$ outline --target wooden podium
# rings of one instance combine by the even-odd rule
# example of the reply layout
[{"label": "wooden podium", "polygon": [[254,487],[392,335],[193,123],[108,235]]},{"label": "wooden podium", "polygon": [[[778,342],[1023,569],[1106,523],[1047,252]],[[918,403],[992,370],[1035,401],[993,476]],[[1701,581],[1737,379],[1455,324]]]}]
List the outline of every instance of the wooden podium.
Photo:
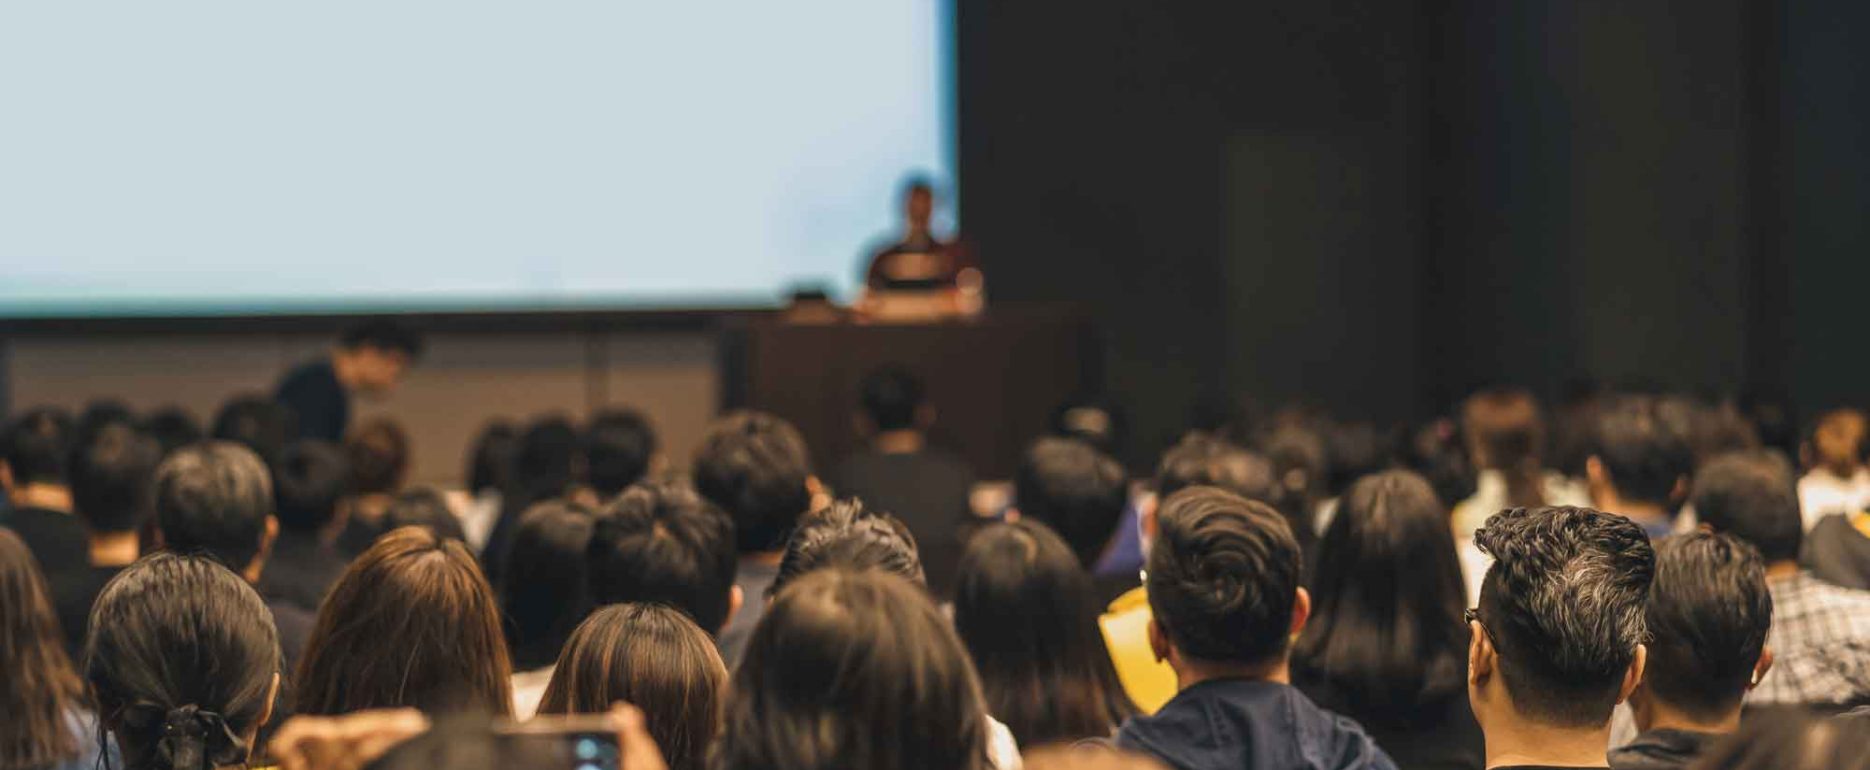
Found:
[{"label": "wooden podium", "polygon": [[860,383],[867,373],[887,363],[906,366],[925,380],[929,402],[939,411],[931,442],[964,456],[983,480],[1011,478],[1024,447],[1047,430],[1052,412],[1064,401],[1097,385],[1101,375],[1096,332],[1086,316],[1067,306],[995,306],[977,319],[915,324],[844,322],[817,324],[789,323],[775,316],[747,319],[728,327],[723,341],[724,407],[766,410],[792,421],[804,435],[821,475],[861,444],[856,427]]}]

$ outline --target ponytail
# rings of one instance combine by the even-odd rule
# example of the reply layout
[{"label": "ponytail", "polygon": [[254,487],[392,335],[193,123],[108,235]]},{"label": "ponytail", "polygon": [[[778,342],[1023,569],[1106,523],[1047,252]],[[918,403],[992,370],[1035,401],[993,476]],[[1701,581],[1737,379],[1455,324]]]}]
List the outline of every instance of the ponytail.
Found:
[{"label": "ponytail", "polygon": [[154,747],[148,766],[164,770],[205,770],[244,762],[248,755],[246,741],[217,713],[192,704],[169,709],[151,703],[137,703],[121,711],[121,723],[123,731],[135,731],[139,742]]}]

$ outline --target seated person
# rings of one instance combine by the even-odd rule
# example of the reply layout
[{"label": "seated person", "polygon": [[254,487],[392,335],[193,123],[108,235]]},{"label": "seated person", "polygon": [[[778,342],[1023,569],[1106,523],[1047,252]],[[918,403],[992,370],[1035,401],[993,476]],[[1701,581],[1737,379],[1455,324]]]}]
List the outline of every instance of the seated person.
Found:
[{"label": "seated person", "polygon": [[539,714],[601,714],[620,702],[637,704],[644,709],[649,733],[663,749],[671,770],[702,770],[708,749],[717,731],[729,675],[711,638],[681,611],[665,605],[625,603],[607,606],[590,615],[571,635],[539,706]]},{"label": "seated person", "polygon": [[830,478],[836,494],[862,499],[868,506],[892,512],[909,526],[916,538],[930,585],[938,597],[948,595],[961,549],[962,528],[973,519],[969,501],[976,475],[958,455],[928,445],[927,432],[937,416],[934,407],[925,400],[923,382],[906,368],[886,366],[868,374],[861,385],[861,410],[856,421],[870,445],[840,462]]},{"label": "seated person", "polygon": [[350,473],[348,496],[344,504],[347,512],[345,526],[337,541],[340,552],[348,558],[354,557],[370,547],[376,537],[390,530],[383,519],[406,482],[411,446],[406,433],[397,422],[383,417],[365,422],[345,437],[343,447]]},{"label": "seated person", "polygon": [[1157,655],[1167,660],[1176,673],[1178,694],[1153,715],[1131,717],[1117,733],[1118,747],[1151,755],[1180,770],[1234,770],[1238,768],[1363,768],[1389,770],[1396,766],[1354,722],[1319,708],[1289,683],[1288,656],[1290,639],[1304,628],[1310,609],[1309,595],[1299,584],[1302,558],[1296,540],[1282,514],[1267,506],[1214,487],[1192,487],[1168,498],[1157,513],[1157,538],[1149,554],[1146,586],[1153,615],[1149,634]]},{"label": "seated person", "polygon": [[[1036,441],[1023,456],[1014,480],[1014,510],[1019,518],[1030,518],[1047,525],[1065,540],[1086,570],[1092,569],[1112,541],[1129,500],[1128,479],[1119,463],[1082,440],[1047,437]],[[1095,587],[1100,603],[1107,602],[1135,586],[1134,575],[1099,578]]]},{"label": "seated person", "polygon": [[582,432],[581,440],[589,487],[598,505],[607,504],[629,487],[644,479],[660,461],[656,433],[646,418],[635,410],[619,409],[600,412],[592,417]]},{"label": "seated person", "polygon": [[1765,676],[1773,659],[1765,644],[1773,610],[1761,559],[1756,549],[1729,535],[1696,532],[1669,538],[1656,545],[1656,571],[1645,612],[1649,640],[1643,680],[1629,698],[1639,734],[1633,742],[1610,752],[1609,760],[1612,770],[1667,770],[1689,766],[1714,740],[1739,728],[1744,693]]},{"label": "seated person", "polygon": [[1804,528],[1810,531],[1824,516],[1857,513],[1870,503],[1870,468],[1866,468],[1863,461],[1864,445],[1867,431],[1866,416],[1861,410],[1845,408],[1829,411],[1821,416],[1800,448],[1800,463],[1808,469],[1798,483]]},{"label": "seated person", "polygon": [[660,602],[681,610],[711,636],[719,634],[745,597],[735,581],[734,521],[685,485],[646,483],[631,487],[597,515],[587,549],[587,580],[594,606],[631,602]]},{"label": "seated person", "polygon": [[775,596],[790,582],[812,571],[832,567],[879,570],[895,574],[925,588],[927,584],[916,541],[904,523],[890,514],[865,507],[859,500],[837,501],[802,518],[787,543],[776,575],[769,587],[767,597]]},{"label": "seated person", "polygon": [[1674,530],[1677,509],[1686,497],[1693,460],[1689,440],[1657,409],[1662,405],[1653,399],[1629,396],[1606,405],[1597,415],[1595,447],[1586,461],[1586,472],[1592,505],[1599,510],[1624,516],[1636,522],[1654,541],[1669,536]]},{"label": "seated person", "polygon": [[7,504],[0,508],[0,525],[13,530],[41,565],[49,582],[57,585],[61,573],[87,563],[88,539],[81,521],[73,515],[72,495],[68,480],[68,464],[74,429],[70,415],[53,409],[32,409],[11,420],[0,437],[0,489],[4,490]]},{"label": "seated person", "polygon": [[161,459],[159,444],[124,420],[99,426],[82,435],[69,464],[74,511],[86,530],[89,548],[88,560],[51,574],[51,588],[67,641],[77,660],[86,638],[88,616],[96,599],[106,583],[141,556],[140,532],[152,514],[150,500],[157,466]]},{"label": "seated person", "polygon": [[302,440],[288,445],[273,472],[275,513],[280,522],[280,533],[275,543],[263,585],[265,595],[313,612],[347,563],[336,547],[345,520],[338,513],[348,487],[350,472],[347,457],[336,444],[313,440]]},{"label": "seated person", "polygon": [[1495,560],[1484,578],[1479,607],[1467,613],[1470,634],[1467,681],[1470,704],[1485,736],[1487,768],[1605,767],[1613,711],[1641,682],[1645,665],[1644,610],[1655,567],[1655,556],[1646,533],[1629,519],[1583,507],[1510,508],[1491,517],[1475,536],[1476,545]]}]

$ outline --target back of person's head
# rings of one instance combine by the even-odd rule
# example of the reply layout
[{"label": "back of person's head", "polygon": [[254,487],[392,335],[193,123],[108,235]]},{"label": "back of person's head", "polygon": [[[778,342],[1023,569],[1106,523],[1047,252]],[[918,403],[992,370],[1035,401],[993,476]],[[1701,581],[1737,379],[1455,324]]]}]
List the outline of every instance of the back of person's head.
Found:
[{"label": "back of person's head", "polygon": [[503,501],[511,510],[522,511],[533,503],[556,498],[565,494],[577,480],[583,460],[577,431],[569,419],[559,415],[548,415],[531,421],[521,435],[514,459],[514,499]]},{"label": "back of person's head", "polygon": [[1866,717],[1850,715],[1827,718],[1799,710],[1786,709],[1765,711],[1742,720],[1739,731],[1707,747],[1698,759],[1687,766],[1691,770],[1870,770],[1870,727]]},{"label": "back of person's head", "polygon": [[1507,503],[1516,506],[1537,506],[1545,504],[1542,477],[1546,430],[1539,404],[1529,391],[1521,389],[1496,388],[1477,392],[1462,403],[1461,418],[1468,454],[1478,468],[1500,472],[1507,482]]},{"label": "back of person's head", "polygon": [[286,445],[296,433],[296,416],[290,408],[259,395],[251,394],[235,397],[226,402],[217,413],[212,425],[211,438],[241,444],[252,450],[269,464],[276,461]]},{"label": "back of person's head", "polygon": [[1213,486],[1223,488],[1249,499],[1277,507],[1283,491],[1276,477],[1272,464],[1264,457],[1218,436],[1203,432],[1191,432],[1164,453],[1157,468],[1153,485],[1159,499],[1166,499],[1182,489],[1193,486]]},{"label": "back of person's head", "polygon": [[479,494],[491,491],[507,495],[513,488],[519,444],[519,432],[509,421],[495,419],[484,426],[473,442],[467,470],[467,492]]},{"label": "back of person's head", "polygon": [[1698,520],[1715,531],[1731,534],[1753,545],[1769,564],[1798,559],[1804,533],[1792,466],[1782,457],[1769,451],[1726,454],[1711,460],[1699,470],[1693,487],[1692,502]]},{"label": "back of person's head", "polygon": [[1771,625],[1773,603],[1765,581],[1764,565],[1756,549],[1732,535],[1698,532],[1672,536],[1656,544],[1656,568],[1645,613],[1648,636],[1644,686],[1657,700],[1698,719],[1717,723],[1736,711],[1753,678]]},{"label": "back of person's head", "polygon": [[1324,439],[1309,417],[1289,417],[1261,439],[1259,447],[1272,465],[1279,488],[1279,502],[1269,504],[1283,515],[1303,550],[1315,539],[1315,512],[1317,503],[1323,498],[1330,473],[1329,460]]},{"label": "back of person's head", "polygon": [[67,466],[74,427],[71,418],[64,411],[48,408],[40,408],[27,411],[9,422],[0,441],[0,462],[4,462],[13,485],[43,484],[62,485],[67,484]]},{"label": "back of person's head", "polygon": [[119,424],[135,425],[137,421],[134,411],[122,401],[112,398],[103,398],[89,401],[78,414],[74,423],[74,439],[81,441],[88,440],[94,432],[108,425]]},{"label": "back of person's head", "polygon": [[388,532],[349,565],[323,602],[296,673],[295,714],[338,714],[373,708],[413,707],[426,711],[478,711],[505,716],[511,709],[511,668],[500,626],[500,615],[491,589],[466,545],[419,527],[408,527]]},{"label": "back of person's head", "polygon": [[730,614],[737,562],[733,541],[733,523],[726,514],[683,485],[648,482],[628,489],[598,515],[587,552],[591,596],[597,605],[625,602],[662,602],[687,612],[701,628],[715,634],[724,626]]},{"label": "back of person's head", "polygon": [[1447,418],[1439,418],[1415,427],[1404,450],[1404,461],[1407,466],[1424,477],[1435,491],[1438,499],[1446,507],[1451,508],[1474,494],[1477,488],[1477,475],[1458,436],[1458,431],[1453,421]]},{"label": "back of person's head", "polygon": [[1458,559],[1448,529],[1447,512],[1425,480],[1409,471],[1387,471],[1358,480],[1341,499],[1337,514],[1318,544],[1317,572],[1309,580],[1314,610],[1293,648],[1293,668],[1305,678],[1322,681],[1344,697],[1344,704],[1333,704],[1360,717],[1417,712],[1422,704],[1449,697],[1463,697],[1468,634],[1462,619],[1465,597]]},{"label": "back of person's head", "polygon": [[344,448],[350,467],[350,492],[357,495],[392,494],[399,490],[405,482],[409,460],[409,441],[406,433],[396,421],[385,418],[368,420],[353,429],[344,438]]},{"label": "back of person's head", "polygon": [[589,484],[603,498],[613,497],[644,478],[657,451],[658,443],[656,434],[646,417],[637,411],[625,409],[601,412],[591,418],[584,431],[583,444]]},{"label": "back of person's head", "polygon": [[440,492],[430,487],[419,487],[402,491],[393,499],[385,510],[381,524],[384,531],[413,526],[428,529],[441,537],[458,541],[465,541],[464,528]]},{"label": "back of person's head", "polygon": [[74,510],[92,533],[136,532],[148,519],[152,508],[155,470],[162,457],[159,445],[127,421],[107,423],[85,433],[73,452],[68,468]]},{"label": "back of person's head", "polygon": [[245,570],[263,550],[267,536],[267,521],[272,514],[273,494],[269,472],[260,457],[247,447],[228,441],[209,441],[180,449],[165,459],[156,471],[155,504],[157,521],[165,548],[182,553],[203,552],[235,571]]},{"label": "back of person's head", "polygon": [[333,521],[349,487],[350,471],[348,458],[341,447],[329,442],[314,440],[301,440],[288,445],[273,469],[272,477],[275,499],[275,512],[283,529],[298,532],[316,532],[326,527]]},{"label": "back of person's head", "polygon": [[1330,497],[1342,497],[1358,479],[1388,469],[1394,461],[1393,439],[1370,422],[1333,422],[1324,431],[1327,472],[1326,489]]},{"label": "back of person's head", "polygon": [[155,553],[129,566],[104,587],[90,613],[85,672],[102,722],[114,736],[128,768],[202,770],[246,763],[255,734],[270,714],[279,681],[281,652],[271,613],[251,585],[213,559],[187,554]]},{"label": "back of person's head", "polygon": [[140,424],[141,429],[158,442],[164,455],[184,446],[200,441],[205,437],[202,426],[194,415],[181,407],[169,406],[147,413]]},{"label": "back of person's head", "polygon": [[782,547],[796,522],[811,506],[811,461],[803,438],[796,428],[781,418],[760,412],[736,412],[718,419],[709,429],[693,459],[692,476],[697,491],[731,516],[735,524],[737,547],[741,553],[771,552]]},{"label": "back of person's head", "polygon": [[515,668],[522,670],[540,669],[556,660],[567,639],[589,610],[586,556],[594,525],[594,513],[580,504],[561,501],[549,501],[534,505],[518,520],[498,588],[501,605],[505,614],[505,633]]},{"label": "back of person's head", "polygon": [[1080,440],[1090,444],[1105,454],[1119,458],[1127,448],[1128,432],[1128,420],[1126,412],[1118,402],[1104,394],[1084,393],[1073,397],[1056,407],[1050,418],[1050,434],[1057,437]]},{"label": "back of person's head", "polygon": [[875,569],[892,573],[925,587],[926,581],[915,539],[905,523],[890,514],[864,507],[860,500],[850,499],[836,502],[803,518],[787,543],[774,581],[769,589],[769,595],[775,595],[788,583],[813,570],[834,566],[849,569]]},{"label": "back of person's head", "polygon": [[896,365],[887,365],[869,372],[860,383],[860,405],[865,416],[875,430],[885,432],[920,428],[920,413],[925,403],[925,385],[909,368]]},{"label": "back of person's head", "polygon": [[66,653],[49,589],[31,552],[13,531],[0,526],[0,712],[7,716],[0,720],[0,768],[55,767],[77,759],[82,751],[77,738],[66,724],[72,710],[83,705],[83,686]]},{"label": "back of person's head", "polygon": [[1133,711],[1116,680],[1097,622],[1100,611],[1089,575],[1063,540],[1041,523],[1023,520],[985,527],[970,538],[961,557],[954,601],[954,623],[980,675],[990,714],[1007,724],[1021,745],[1030,746],[1107,736]]},{"label": "back of person's head", "polygon": [[629,603],[608,606],[594,612],[573,632],[558,661],[538,711],[541,715],[606,713],[614,703],[627,702],[643,709],[647,730],[660,747],[671,770],[700,770],[705,764],[707,752],[719,728],[729,675],[712,639],[685,614],[666,605]]},{"label": "back of person's head", "polygon": [[720,770],[866,768],[870,770],[982,770],[988,766],[988,726],[984,701],[969,660],[953,629],[923,590],[900,577],[881,572],[828,569],[808,574],[779,593],[755,629],[734,678],[734,690],[713,765]]},{"label": "back of person's head", "polygon": [[1591,468],[1600,470],[1620,498],[1658,505],[1670,505],[1677,502],[1677,491],[1693,470],[1693,458],[1682,421],[1668,418],[1661,399],[1641,396],[1624,396],[1604,405],[1597,411]]},{"label": "back of person's head", "polygon": [[1535,509],[1515,508],[1493,515],[1475,535],[1476,546],[1496,560],[1483,581],[1477,618],[1498,655],[1498,670],[1515,711],[1529,720],[1565,728],[1599,727],[1607,723],[1621,696],[1624,680],[1645,634],[1644,611],[1656,560],[1646,533],[1630,519],[1586,508],[1549,507]]},{"label": "back of person's head", "polygon": [[1864,411],[1854,408],[1836,408],[1822,413],[1807,432],[1801,448],[1803,463],[1809,467],[1826,469],[1834,474],[1847,477],[1853,474],[1863,462],[1866,441],[1867,419]]},{"label": "back of person's head", "polygon": [[1022,517],[1029,517],[1046,524],[1064,538],[1087,569],[1096,563],[1114,533],[1128,502],[1127,477],[1118,462],[1079,439],[1040,438],[1024,453],[1014,480],[1015,505]]},{"label": "back of person's head", "polygon": [[1280,659],[1286,652],[1300,580],[1301,562],[1300,548],[1284,516],[1270,507],[1215,487],[1189,487],[1164,500],[1157,513],[1157,538],[1148,555],[1146,589],[1155,622],[1183,657],[1211,663],[1262,664]]},{"label": "back of person's head", "polygon": [[392,319],[373,319],[358,323],[344,330],[339,338],[338,347],[350,350],[365,348],[373,349],[381,352],[399,354],[411,361],[421,358],[424,347],[422,337],[407,325]]}]

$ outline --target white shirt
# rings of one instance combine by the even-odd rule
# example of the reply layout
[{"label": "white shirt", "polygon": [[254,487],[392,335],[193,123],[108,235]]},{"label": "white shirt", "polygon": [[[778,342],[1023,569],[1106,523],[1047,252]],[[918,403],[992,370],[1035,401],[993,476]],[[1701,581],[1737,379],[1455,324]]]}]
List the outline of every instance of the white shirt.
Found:
[{"label": "white shirt", "polygon": [[514,673],[511,678],[513,699],[513,719],[520,721],[527,720],[535,716],[542,701],[545,692],[555,671],[555,665],[535,670]]},{"label": "white shirt", "polygon": [[1804,529],[1808,531],[1826,515],[1855,513],[1863,510],[1870,501],[1870,469],[1860,468],[1849,478],[1839,477],[1827,469],[1815,468],[1804,475],[1797,483]]}]

